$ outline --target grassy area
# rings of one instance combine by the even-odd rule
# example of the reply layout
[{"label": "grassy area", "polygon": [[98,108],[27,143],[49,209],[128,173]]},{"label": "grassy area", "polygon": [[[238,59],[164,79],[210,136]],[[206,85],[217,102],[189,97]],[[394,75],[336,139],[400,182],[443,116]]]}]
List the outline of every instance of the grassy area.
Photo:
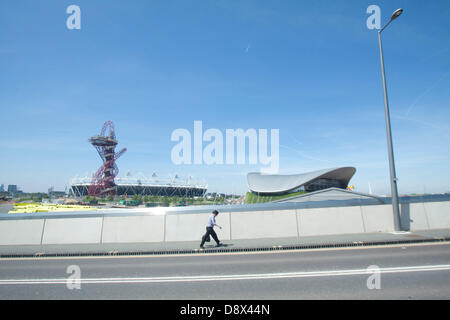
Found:
[{"label": "grassy area", "polygon": [[263,196],[255,194],[251,192],[247,192],[245,199],[245,203],[247,204],[262,203],[270,202],[303,194],[307,193],[304,191],[298,191],[300,192],[296,192],[288,194],[276,196]]},{"label": "grassy area", "polygon": [[118,197],[108,196],[105,198],[99,198],[87,196],[83,199],[85,203],[93,204],[109,202],[114,204],[115,203],[124,204],[122,205],[131,206],[144,205],[148,207],[155,207],[162,206],[166,207],[173,206],[181,206],[202,205],[223,204],[224,200],[223,198],[215,200],[216,202],[202,198],[195,199],[193,198],[187,197],[171,196],[173,197],[165,196],[150,196],[134,195],[129,197],[122,196]]}]

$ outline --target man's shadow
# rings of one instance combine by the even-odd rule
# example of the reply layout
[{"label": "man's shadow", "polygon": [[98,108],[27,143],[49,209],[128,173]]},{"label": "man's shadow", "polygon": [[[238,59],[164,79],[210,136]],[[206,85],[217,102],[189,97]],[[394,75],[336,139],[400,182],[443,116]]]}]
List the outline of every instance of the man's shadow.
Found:
[{"label": "man's shadow", "polygon": [[216,244],[204,245],[205,249],[222,248],[230,247],[234,245],[230,243],[221,243],[221,245],[219,246],[214,245]]}]

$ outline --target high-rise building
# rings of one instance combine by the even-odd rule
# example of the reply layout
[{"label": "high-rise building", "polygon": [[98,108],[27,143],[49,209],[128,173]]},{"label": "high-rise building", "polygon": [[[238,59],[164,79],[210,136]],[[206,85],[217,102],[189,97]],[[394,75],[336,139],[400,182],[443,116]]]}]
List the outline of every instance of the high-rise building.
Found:
[{"label": "high-rise building", "polygon": [[12,194],[14,194],[18,192],[18,190],[17,185],[8,185],[8,189],[7,191]]},{"label": "high-rise building", "polygon": [[5,191],[4,186],[4,184],[1,184],[0,187],[0,192],[4,192]]}]

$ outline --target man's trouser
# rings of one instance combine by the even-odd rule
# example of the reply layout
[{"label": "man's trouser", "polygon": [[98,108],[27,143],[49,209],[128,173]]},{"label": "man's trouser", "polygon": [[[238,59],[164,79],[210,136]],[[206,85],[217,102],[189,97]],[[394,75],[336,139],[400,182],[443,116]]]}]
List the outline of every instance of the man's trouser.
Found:
[{"label": "man's trouser", "polygon": [[217,236],[217,235],[214,230],[213,227],[206,227],[206,232],[204,236],[202,238],[201,246],[203,246],[208,236],[211,235],[214,240],[215,240],[218,245],[220,242]]}]

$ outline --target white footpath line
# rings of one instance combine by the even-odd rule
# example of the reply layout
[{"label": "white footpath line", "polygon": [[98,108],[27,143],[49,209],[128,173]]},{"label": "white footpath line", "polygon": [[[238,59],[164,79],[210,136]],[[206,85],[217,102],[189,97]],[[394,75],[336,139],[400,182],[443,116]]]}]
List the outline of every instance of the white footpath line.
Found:
[{"label": "white footpath line", "polygon": [[[355,269],[341,270],[321,271],[299,272],[276,273],[256,274],[226,275],[192,276],[153,277],[131,278],[83,278],[79,280],[79,284],[105,284],[128,283],[151,283],[174,282],[191,282],[214,281],[249,280],[261,280],[287,278],[327,277],[336,276],[342,276],[363,275],[372,274],[377,272],[382,273],[428,272],[431,271],[450,271],[450,265],[431,265],[429,266],[395,267],[387,268],[381,268],[377,270],[369,269]],[[8,279],[0,280],[0,285],[15,285],[24,284],[28,285],[37,284],[60,284],[73,283],[76,279],[60,278],[54,279]]]}]

